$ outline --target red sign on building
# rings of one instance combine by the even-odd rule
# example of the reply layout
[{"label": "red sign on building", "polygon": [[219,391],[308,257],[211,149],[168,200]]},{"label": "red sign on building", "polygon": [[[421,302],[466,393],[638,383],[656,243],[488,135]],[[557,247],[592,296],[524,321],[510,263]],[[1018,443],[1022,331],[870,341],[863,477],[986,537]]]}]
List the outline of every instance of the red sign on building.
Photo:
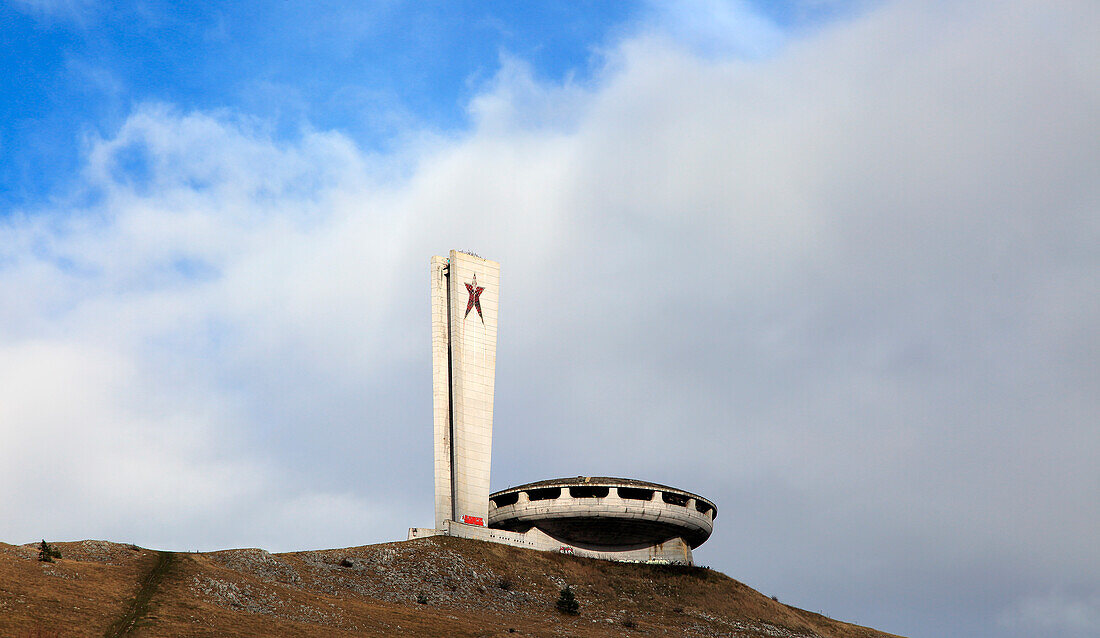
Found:
[{"label": "red sign on building", "polygon": [[474,516],[464,515],[463,518],[463,523],[471,525],[484,526],[484,522],[483,518]]}]

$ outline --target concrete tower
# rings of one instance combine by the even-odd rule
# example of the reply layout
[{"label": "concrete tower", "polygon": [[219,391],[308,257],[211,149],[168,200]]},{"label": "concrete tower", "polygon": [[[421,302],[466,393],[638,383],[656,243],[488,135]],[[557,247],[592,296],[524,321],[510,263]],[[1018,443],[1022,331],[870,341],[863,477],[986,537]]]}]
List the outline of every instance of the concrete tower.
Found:
[{"label": "concrete tower", "polygon": [[499,287],[499,263],[452,249],[449,258],[437,256],[431,258],[435,497],[435,527],[442,530],[446,520],[481,526],[486,525],[488,514]]}]

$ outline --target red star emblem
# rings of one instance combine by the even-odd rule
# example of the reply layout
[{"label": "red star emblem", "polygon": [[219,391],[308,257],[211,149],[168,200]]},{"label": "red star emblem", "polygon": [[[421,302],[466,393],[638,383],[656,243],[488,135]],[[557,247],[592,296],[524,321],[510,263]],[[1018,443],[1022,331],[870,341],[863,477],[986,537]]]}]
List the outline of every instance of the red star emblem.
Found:
[{"label": "red star emblem", "polygon": [[474,274],[472,282],[465,285],[469,293],[469,298],[464,320],[472,308],[476,308],[478,315],[484,324],[484,319],[480,303],[480,295],[486,289],[477,285],[476,274]]}]

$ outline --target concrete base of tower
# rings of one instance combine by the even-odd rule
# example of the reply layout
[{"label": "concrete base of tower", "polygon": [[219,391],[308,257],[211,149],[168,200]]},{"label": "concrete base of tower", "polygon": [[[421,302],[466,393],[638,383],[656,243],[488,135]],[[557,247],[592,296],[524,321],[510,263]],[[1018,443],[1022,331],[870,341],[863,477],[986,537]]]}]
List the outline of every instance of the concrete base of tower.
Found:
[{"label": "concrete base of tower", "polygon": [[436,536],[452,536],[498,543],[542,551],[553,551],[577,556],[624,562],[693,565],[691,546],[683,539],[676,537],[657,543],[639,546],[621,547],[579,546],[554,537],[536,527],[532,527],[524,532],[511,531],[466,524],[448,520],[444,522],[443,529],[409,528],[408,540]]}]

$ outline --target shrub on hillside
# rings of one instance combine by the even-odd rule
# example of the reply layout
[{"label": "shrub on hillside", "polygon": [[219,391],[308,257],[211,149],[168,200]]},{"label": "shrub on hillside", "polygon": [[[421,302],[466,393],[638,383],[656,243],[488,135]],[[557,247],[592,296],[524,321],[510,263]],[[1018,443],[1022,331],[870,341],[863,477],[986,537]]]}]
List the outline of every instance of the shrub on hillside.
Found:
[{"label": "shrub on hillside", "polygon": [[43,539],[39,546],[38,560],[45,562],[53,562],[54,557],[55,558],[61,559],[61,552],[57,549],[50,545]]},{"label": "shrub on hillside", "polygon": [[570,587],[567,586],[560,591],[560,596],[556,603],[556,608],[563,613],[576,616],[579,612],[579,605]]}]

